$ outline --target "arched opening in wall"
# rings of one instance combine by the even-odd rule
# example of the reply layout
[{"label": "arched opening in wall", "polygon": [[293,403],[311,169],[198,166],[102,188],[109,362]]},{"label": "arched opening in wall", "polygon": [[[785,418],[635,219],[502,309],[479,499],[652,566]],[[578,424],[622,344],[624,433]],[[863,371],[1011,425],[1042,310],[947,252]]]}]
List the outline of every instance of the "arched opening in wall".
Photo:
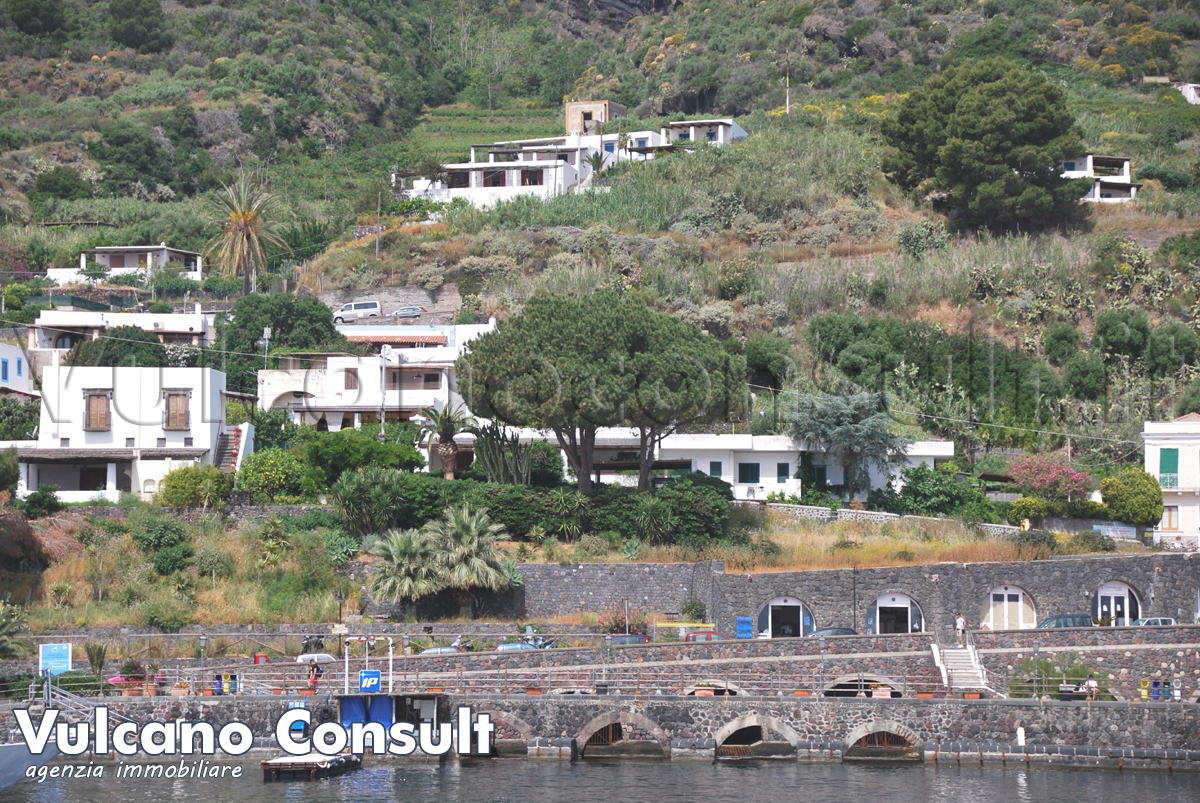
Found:
[{"label": "arched opening in wall", "polygon": [[885,730],[876,730],[867,733],[856,739],[843,753],[843,761],[899,762],[922,761],[922,751],[916,741],[900,734]]},{"label": "arched opening in wall", "polygon": [[902,690],[898,689],[896,684],[885,678],[858,676],[838,678],[822,692],[822,696],[827,697],[853,698],[859,696],[877,698],[903,698]]},{"label": "arched opening in wall", "polygon": [[156,492],[156,481],[152,479],[146,479],[143,484],[143,493],[152,494]]},{"label": "arched opening in wall", "polygon": [[992,590],[984,602],[980,618],[981,624],[992,630],[1009,630],[1030,629],[1036,627],[1037,622],[1036,611],[1032,598],[1022,588],[1012,585],[1005,585]]},{"label": "arched opening in wall", "polygon": [[668,757],[662,744],[639,726],[620,722],[614,722],[600,727],[588,737],[584,744],[580,746],[580,757],[584,759],[610,760],[615,759],[647,759],[660,760]]},{"label": "arched opening in wall", "polygon": [[1135,591],[1128,585],[1122,582],[1109,582],[1100,587],[1094,600],[1092,615],[1102,626],[1129,626],[1140,617],[1140,604]]},{"label": "arched opening in wall", "polygon": [[811,610],[797,598],[784,596],[776,598],[767,603],[760,611],[757,622],[758,638],[786,638],[810,635],[815,629],[815,618]]},{"label": "arched opening in wall", "polygon": [[697,682],[693,685],[684,688],[681,696],[731,696],[744,695],[745,693],[740,687],[720,679],[710,679]]},{"label": "arched opening in wall", "polygon": [[795,758],[796,752],[795,742],[797,738],[794,732],[783,732],[788,729],[772,717],[760,715],[749,715],[726,725],[715,736],[717,742],[716,759],[729,759]]},{"label": "arched opening in wall", "polygon": [[898,634],[922,632],[924,621],[920,606],[910,597],[901,593],[890,593],[879,596],[867,612],[867,632],[878,634]]}]

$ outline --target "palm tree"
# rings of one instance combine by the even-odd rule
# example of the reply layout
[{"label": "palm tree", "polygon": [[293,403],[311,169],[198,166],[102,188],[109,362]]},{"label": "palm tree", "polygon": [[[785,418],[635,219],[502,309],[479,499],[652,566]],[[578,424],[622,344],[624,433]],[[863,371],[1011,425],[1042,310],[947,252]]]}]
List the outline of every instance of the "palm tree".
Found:
[{"label": "palm tree", "polygon": [[26,657],[31,651],[31,646],[27,638],[28,634],[27,620],[24,608],[0,600],[0,659],[13,659]]},{"label": "palm tree", "polygon": [[270,218],[279,202],[279,197],[268,191],[252,173],[241,172],[233,183],[222,186],[222,190],[209,199],[211,222],[220,228],[221,232],[206,245],[204,252],[206,258],[213,259],[225,276],[242,275],[244,296],[250,293],[252,275],[266,268],[265,243],[289,250],[288,246],[274,231]]},{"label": "palm tree", "polygon": [[444,585],[440,577],[440,571],[433,559],[433,552],[430,540],[426,535],[416,530],[397,530],[388,533],[370,549],[371,554],[384,558],[383,562],[376,565],[371,579],[370,592],[374,598],[398,602],[405,599],[412,600],[439,591]]},{"label": "palm tree", "polygon": [[446,479],[453,480],[458,447],[454,439],[456,435],[474,426],[476,421],[462,405],[448,404],[441,412],[433,408],[429,408],[423,411],[427,420],[422,425],[420,432],[438,436],[438,452]]},{"label": "palm tree", "polygon": [[590,167],[593,174],[597,174],[603,170],[605,166],[605,155],[599,151],[591,154],[583,159],[584,163]]},{"label": "palm tree", "polygon": [[495,545],[505,534],[504,525],[492,521],[484,509],[474,510],[467,504],[447,510],[443,517],[426,525],[422,532],[428,537],[441,578],[447,587],[463,590],[470,596],[473,616],[478,617],[482,613],[483,592],[504,589],[520,582],[514,572],[515,565],[506,565],[503,554]]}]

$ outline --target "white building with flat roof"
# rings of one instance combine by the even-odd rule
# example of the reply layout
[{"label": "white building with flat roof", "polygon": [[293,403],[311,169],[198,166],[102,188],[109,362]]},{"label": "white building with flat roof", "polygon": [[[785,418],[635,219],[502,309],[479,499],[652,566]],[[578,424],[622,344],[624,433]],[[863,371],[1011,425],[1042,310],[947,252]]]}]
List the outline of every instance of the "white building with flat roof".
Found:
[{"label": "white building with flat roof", "polygon": [[194,312],[180,313],[101,312],[97,311],[48,309],[42,311],[28,329],[28,349],[67,351],[77,343],[96,338],[118,327],[136,327],[155,335],[164,344],[181,343],[199,346],[206,345],[215,332],[213,313],[203,313],[197,301]]},{"label": "white building with flat roof", "polygon": [[1200,415],[1192,413],[1173,420],[1157,422],[1145,421],[1143,430],[1144,448],[1144,470],[1158,479],[1162,489],[1164,509],[1163,517],[1153,531],[1154,542],[1169,548],[1194,550],[1200,548]]},{"label": "white building with flat roof", "polygon": [[0,395],[16,395],[26,398],[35,398],[41,396],[36,386],[36,377],[25,350],[17,346],[0,344]]},{"label": "white building with flat roof", "polygon": [[1075,158],[1066,160],[1061,164],[1062,176],[1069,179],[1089,178],[1093,179],[1093,185],[1082,199],[1089,202],[1112,203],[1120,203],[1134,200],[1143,184],[1132,181],[1131,158],[1116,156],[1104,156],[1088,153]]},{"label": "white building with flat roof", "polygon": [[79,268],[51,268],[47,270],[47,278],[54,280],[61,286],[88,282],[82,272],[86,270],[89,255],[96,263],[109,267],[109,276],[127,275],[142,272],[152,273],[177,266],[182,272],[180,276],[195,281],[202,281],[203,256],[199,253],[170,247],[163,243],[158,245],[134,246],[103,246],[85,250],[80,253]]},{"label": "white building with flat roof", "polygon": [[253,447],[253,429],[248,423],[230,427],[225,424],[225,374],[212,368],[84,367],[61,366],[56,358],[42,373],[43,402],[36,445],[19,449],[20,471],[18,495],[23,496],[45,485],[56,485],[59,498],[67,502],[82,502],[97,498],[117,501],[123,491],[151,497],[167,472],[186,465],[211,464],[233,472]]}]

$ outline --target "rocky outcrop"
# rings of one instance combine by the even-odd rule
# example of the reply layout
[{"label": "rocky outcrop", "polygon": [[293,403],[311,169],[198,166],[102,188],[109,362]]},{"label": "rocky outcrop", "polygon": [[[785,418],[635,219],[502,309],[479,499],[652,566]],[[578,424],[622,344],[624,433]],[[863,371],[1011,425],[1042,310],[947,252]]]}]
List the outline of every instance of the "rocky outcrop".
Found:
[{"label": "rocky outcrop", "polygon": [[570,16],[577,20],[594,22],[616,31],[621,30],[628,22],[636,17],[646,15],[663,15],[679,4],[676,0],[570,0],[569,9]]},{"label": "rocky outcrop", "polygon": [[832,42],[841,53],[845,54],[849,52],[853,43],[846,37],[846,26],[839,22],[818,14],[812,14],[804,20],[801,29],[803,34],[810,39],[821,39]]}]

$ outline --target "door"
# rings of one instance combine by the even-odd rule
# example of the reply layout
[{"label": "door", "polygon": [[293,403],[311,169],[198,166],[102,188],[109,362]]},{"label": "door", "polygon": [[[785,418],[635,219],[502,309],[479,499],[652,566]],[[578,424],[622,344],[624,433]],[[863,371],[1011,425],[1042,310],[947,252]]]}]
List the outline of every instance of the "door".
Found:
[{"label": "door", "polygon": [[878,615],[879,627],[879,633],[886,634],[908,633],[909,619],[909,609],[905,607],[880,607]]},{"label": "door", "polygon": [[800,606],[771,606],[771,638],[784,638],[797,637],[801,635]]}]

